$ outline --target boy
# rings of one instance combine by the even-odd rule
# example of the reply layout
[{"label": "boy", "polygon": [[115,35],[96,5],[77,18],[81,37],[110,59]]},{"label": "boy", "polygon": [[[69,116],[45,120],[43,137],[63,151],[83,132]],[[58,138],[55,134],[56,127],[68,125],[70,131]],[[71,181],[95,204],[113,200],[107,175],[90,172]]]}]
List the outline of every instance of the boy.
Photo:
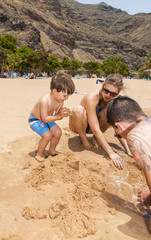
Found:
[{"label": "boy", "polygon": [[59,73],[52,77],[52,78],[50,86],[51,91],[47,94],[42,97],[35,105],[30,115],[29,120],[30,125],[31,129],[41,136],[41,138],[39,142],[38,149],[35,158],[39,161],[44,161],[45,159],[44,155],[44,151],[50,141],[49,153],[53,156],[57,155],[58,153],[56,150],[56,146],[58,145],[62,132],[60,128],[55,122],[55,121],[63,119],[64,117],[68,117],[70,113],[69,109],[63,107],[64,101],[67,100],[70,95],[72,95],[75,89],[75,86],[70,76],[67,74],[60,71]]},{"label": "boy", "polygon": [[148,185],[148,189],[144,189],[138,192],[138,201],[142,204],[151,206],[151,117],[147,117],[137,102],[130,98],[125,96],[120,96],[109,103],[107,107],[107,114],[108,122],[121,137],[127,140],[129,146],[132,154],[134,158],[143,170]]}]

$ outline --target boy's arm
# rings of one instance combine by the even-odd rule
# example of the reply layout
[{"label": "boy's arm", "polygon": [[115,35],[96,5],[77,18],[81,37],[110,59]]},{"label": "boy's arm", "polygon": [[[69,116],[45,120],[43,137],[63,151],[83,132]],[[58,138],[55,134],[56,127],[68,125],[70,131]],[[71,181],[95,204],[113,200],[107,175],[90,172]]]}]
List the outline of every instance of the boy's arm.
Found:
[{"label": "boy's arm", "polygon": [[114,152],[108,143],[102,132],[100,128],[99,122],[96,114],[96,110],[95,105],[93,101],[89,101],[89,104],[87,104],[86,109],[88,118],[88,122],[92,131],[96,138],[99,143],[102,147],[108,154],[109,156],[113,161],[116,167],[120,168],[118,169],[123,169],[123,160],[118,154]]},{"label": "boy's arm", "polygon": [[53,115],[53,113],[55,110],[54,108],[52,112],[50,111],[49,110],[49,106],[46,99],[43,99],[40,104],[40,112],[41,120],[46,123],[52,122],[63,119],[63,118],[68,116],[68,113],[66,108],[63,108],[63,103],[60,107],[60,110],[56,113],[58,114]]}]

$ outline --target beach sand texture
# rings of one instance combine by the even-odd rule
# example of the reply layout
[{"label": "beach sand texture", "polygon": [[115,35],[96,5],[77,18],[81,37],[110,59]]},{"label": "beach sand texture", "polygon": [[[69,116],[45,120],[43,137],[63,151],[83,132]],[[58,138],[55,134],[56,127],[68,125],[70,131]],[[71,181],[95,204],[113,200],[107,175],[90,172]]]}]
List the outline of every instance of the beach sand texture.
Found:
[{"label": "beach sand texture", "polygon": [[[57,150],[63,152],[58,156],[53,157],[49,156],[44,163],[38,163],[34,157],[39,138],[30,128],[28,124],[28,117],[33,106],[40,97],[49,91],[50,82],[51,78],[35,79],[28,79],[18,78],[16,79],[0,79],[0,101],[1,105],[0,144],[0,160],[1,164],[0,171],[0,239],[5,240],[113,240],[143,240],[151,239],[151,235],[148,229],[148,209],[138,205],[136,199],[137,191],[147,186],[143,173],[134,160],[126,155],[115,136],[112,127],[105,134],[106,138],[115,151],[125,160],[125,165],[124,170],[119,170],[115,168],[112,162],[101,148],[89,150],[85,150],[81,144],[79,137],[68,129],[68,117],[56,123],[62,128],[63,134]],[[151,115],[151,81],[132,79],[124,79],[125,90],[120,95],[126,95],[131,97],[137,101],[142,107],[147,115]],[[90,79],[74,79],[77,91],[65,102],[65,106],[70,109],[79,103],[83,96],[94,89],[100,89],[101,84],[96,84],[96,78]],[[92,141],[92,135],[89,135],[89,140]]]}]

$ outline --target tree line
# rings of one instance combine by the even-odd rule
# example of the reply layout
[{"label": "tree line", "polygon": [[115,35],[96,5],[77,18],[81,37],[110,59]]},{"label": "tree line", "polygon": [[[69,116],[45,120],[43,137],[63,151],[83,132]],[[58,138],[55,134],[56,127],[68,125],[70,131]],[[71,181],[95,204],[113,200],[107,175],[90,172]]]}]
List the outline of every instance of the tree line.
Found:
[{"label": "tree line", "polygon": [[[60,61],[58,59],[55,55],[50,54],[45,51],[36,51],[26,46],[24,46],[17,48],[17,38],[9,34],[5,34],[0,36],[0,77],[3,77],[5,72],[9,69],[13,77],[13,72],[18,72],[22,77],[26,73],[30,72],[34,72],[35,75],[38,75],[45,71],[48,75],[54,75],[58,71],[62,69],[68,71],[72,76],[85,74],[90,77],[95,74],[99,77],[113,73],[119,73],[125,76],[130,75],[130,70],[127,64],[123,62],[120,57],[116,57],[105,59],[100,65],[98,62],[92,61],[85,62],[79,61],[73,58],[65,57]],[[140,68],[140,74],[142,68],[144,72],[144,65],[142,64]],[[150,53],[150,59],[151,55]],[[150,62],[151,63],[151,58]]]}]

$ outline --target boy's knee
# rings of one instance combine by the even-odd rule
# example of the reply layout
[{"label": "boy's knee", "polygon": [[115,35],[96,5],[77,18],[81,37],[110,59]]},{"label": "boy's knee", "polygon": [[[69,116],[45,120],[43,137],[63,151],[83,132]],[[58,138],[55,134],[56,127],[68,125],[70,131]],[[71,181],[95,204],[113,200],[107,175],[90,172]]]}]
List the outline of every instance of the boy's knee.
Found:
[{"label": "boy's knee", "polygon": [[48,141],[50,141],[52,137],[52,135],[50,131],[47,131],[43,137]]},{"label": "boy's knee", "polygon": [[54,134],[56,138],[57,136],[58,138],[61,137],[62,133],[62,131],[59,127],[58,130],[57,128]]}]

